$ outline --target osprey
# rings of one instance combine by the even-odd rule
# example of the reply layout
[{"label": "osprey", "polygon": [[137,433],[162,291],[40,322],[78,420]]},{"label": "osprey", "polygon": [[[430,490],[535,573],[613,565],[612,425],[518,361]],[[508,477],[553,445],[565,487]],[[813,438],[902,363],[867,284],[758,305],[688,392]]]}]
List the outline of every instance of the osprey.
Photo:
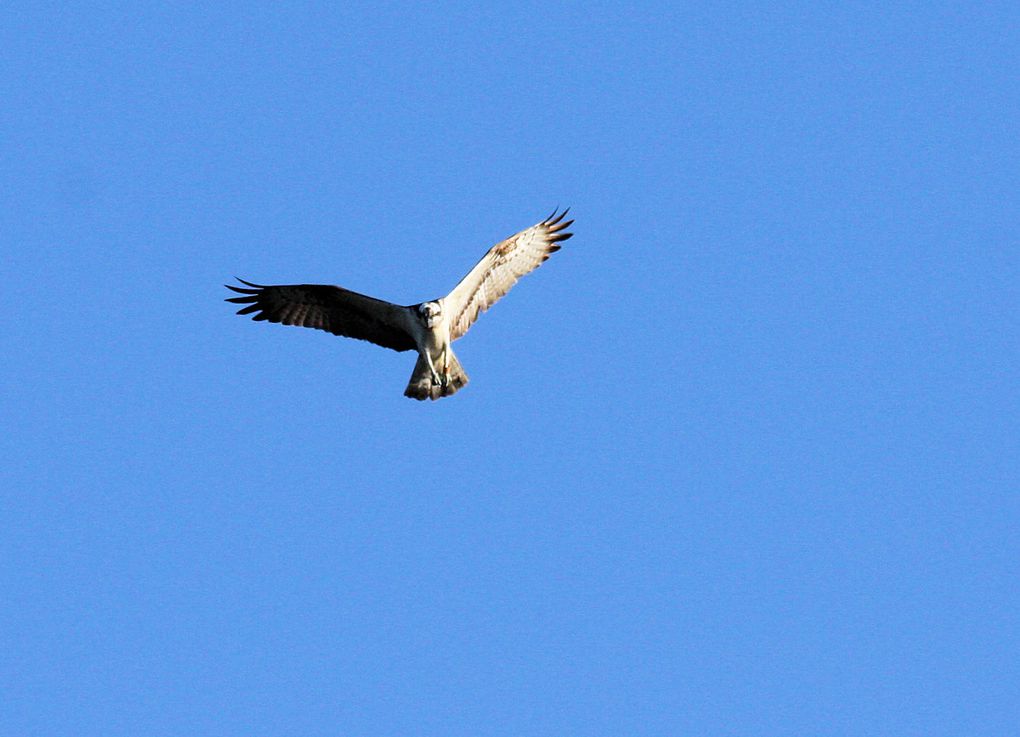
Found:
[{"label": "osprey", "polygon": [[480,314],[506,294],[519,278],[535,269],[573,235],[566,230],[574,221],[562,221],[570,208],[559,214],[555,211],[543,221],[495,245],[446,297],[403,307],[336,286],[310,284],[265,286],[238,279],[244,287],[225,285],[242,296],[229,298],[225,301],[244,305],[237,314],[253,314],[253,320],[316,328],[338,335],[367,341],[398,351],[417,350],[418,358],[404,395],[419,400],[434,400],[454,394],[469,381],[450,344],[464,335]]}]

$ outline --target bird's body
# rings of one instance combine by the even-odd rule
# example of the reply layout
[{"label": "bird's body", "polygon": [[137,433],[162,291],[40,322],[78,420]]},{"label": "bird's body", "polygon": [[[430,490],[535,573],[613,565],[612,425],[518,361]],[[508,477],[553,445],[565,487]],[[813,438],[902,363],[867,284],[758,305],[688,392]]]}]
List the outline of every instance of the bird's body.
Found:
[{"label": "bird's body", "polygon": [[410,310],[417,318],[411,318],[411,332],[420,356],[405,392],[405,396],[417,399],[435,399],[451,395],[468,382],[468,378],[452,350],[449,322],[444,308],[445,298],[420,304]]},{"label": "bird's body", "polygon": [[237,314],[253,314],[253,319],[321,329],[343,336],[366,340],[397,351],[418,350],[418,359],[405,392],[406,396],[420,400],[451,396],[468,382],[468,378],[452,350],[451,343],[464,335],[480,314],[502,297],[520,277],[537,267],[572,234],[563,231],[574,221],[563,222],[564,213],[556,214],[494,246],[446,297],[409,306],[401,306],[334,286],[322,285],[291,285],[263,286],[240,280],[244,287],[227,286],[242,296],[226,300],[244,305]]}]

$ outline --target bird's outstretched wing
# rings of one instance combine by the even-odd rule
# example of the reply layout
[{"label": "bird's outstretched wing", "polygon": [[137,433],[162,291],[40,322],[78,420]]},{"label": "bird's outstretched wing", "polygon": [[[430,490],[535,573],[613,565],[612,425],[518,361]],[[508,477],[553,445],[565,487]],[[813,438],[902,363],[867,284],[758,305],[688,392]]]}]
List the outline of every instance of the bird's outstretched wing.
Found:
[{"label": "bird's outstretched wing", "polygon": [[264,286],[238,279],[245,287],[224,285],[243,296],[228,298],[228,302],[244,305],[237,314],[244,315],[254,313],[252,319],[319,329],[338,335],[368,341],[400,352],[416,348],[415,342],[404,326],[403,312],[406,308],[335,286],[325,285],[286,285]]},{"label": "bird's outstretched wing", "polygon": [[562,221],[570,208],[559,214],[555,212],[543,221],[514,235],[491,248],[479,262],[461,281],[445,299],[448,312],[451,316],[450,331],[451,341],[464,335],[480,314],[489,308],[508,292],[520,277],[532,271],[548,258],[550,254],[560,249],[558,243],[566,240],[573,235],[565,230],[574,220]]}]

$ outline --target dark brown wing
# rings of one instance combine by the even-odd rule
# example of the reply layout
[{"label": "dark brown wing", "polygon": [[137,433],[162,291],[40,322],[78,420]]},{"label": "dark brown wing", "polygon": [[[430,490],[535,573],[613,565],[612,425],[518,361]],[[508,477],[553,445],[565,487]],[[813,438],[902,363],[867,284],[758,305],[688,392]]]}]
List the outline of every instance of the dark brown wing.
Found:
[{"label": "dark brown wing", "polygon": [[252,319],[319,329],[341,336],[364,340],[398,351],[412,350],[416,347],[414,340],[405,327],[407,308],[334,286],[326,285],[286,285],[264,286],[238,279],[245,287],[224,285],[243,296],[230,298],[225,301],[243,305],[237,314],[244,315],[254,313]]}]

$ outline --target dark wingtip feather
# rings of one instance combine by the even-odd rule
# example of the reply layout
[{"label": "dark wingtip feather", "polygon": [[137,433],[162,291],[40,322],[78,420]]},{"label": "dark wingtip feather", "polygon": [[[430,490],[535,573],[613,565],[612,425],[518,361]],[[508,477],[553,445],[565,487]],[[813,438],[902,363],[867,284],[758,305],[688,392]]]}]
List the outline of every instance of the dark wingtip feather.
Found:
[{"label": "dark wingtip feather", "polygon": [[569,211],[571,209],[568,207],[562,212],[557,215],[558,207],[550,216],[543,221],[544,225],[550,226],[555,225],[561,221]]},{"label": "dark wingtip feather", "polygon": [[245,295],[258,295],[264,288],[263,286],[252,283],[235,276],[234,279],[250,288],[240,287],[229,284],[223,285],[227,288],[237,293]]}]

